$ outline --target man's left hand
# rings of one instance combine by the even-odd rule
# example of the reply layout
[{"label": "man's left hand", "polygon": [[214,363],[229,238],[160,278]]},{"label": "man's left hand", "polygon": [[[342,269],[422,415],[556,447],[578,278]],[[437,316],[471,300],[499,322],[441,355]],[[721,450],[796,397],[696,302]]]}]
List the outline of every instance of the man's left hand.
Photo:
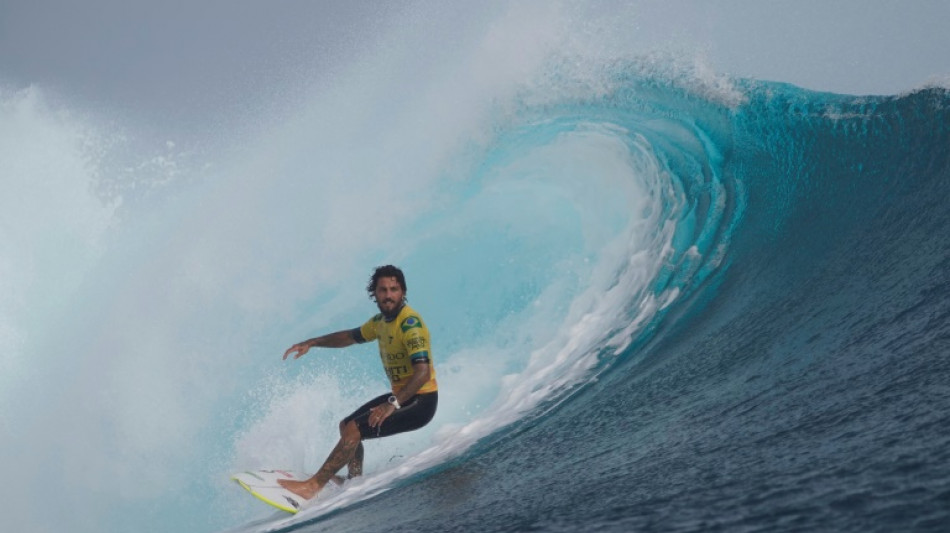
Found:
[{"label": "man's left hand", "polygon": [[375,407],[370,410],[369,420],[368,420],[370,427],[378,427],[395,411],[395,407],[391,404],[387,403]]}]

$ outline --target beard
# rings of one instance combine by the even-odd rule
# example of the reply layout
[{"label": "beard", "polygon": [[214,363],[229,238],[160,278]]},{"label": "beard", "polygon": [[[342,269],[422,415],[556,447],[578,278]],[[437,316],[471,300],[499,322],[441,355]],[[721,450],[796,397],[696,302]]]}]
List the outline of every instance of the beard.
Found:
[{"label": "beard", "polygon": [[384,299],[386,300],[377,301],[377,306],[383,315],[388,318],[393,318],[397,315],[404,305],[405,301],[399,302],[389,299]]}]

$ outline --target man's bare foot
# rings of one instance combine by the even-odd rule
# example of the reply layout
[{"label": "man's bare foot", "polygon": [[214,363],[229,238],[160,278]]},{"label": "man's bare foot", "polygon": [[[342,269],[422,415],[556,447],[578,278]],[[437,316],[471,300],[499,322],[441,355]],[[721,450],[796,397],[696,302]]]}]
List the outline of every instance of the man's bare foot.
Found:
[{"label": "man's bare foot", "polygon": [[335,475],[329,480],[339,486],[343,486],[345,480],[342,476],[336,475]]},{"label": "man's bare foot", "polygon": [[312,478],[305,481],[300,481],[284,479],[277,479],[279,485],[293,493],[307,500],[311,499],[322,490],[323,486],[319,484]]}]

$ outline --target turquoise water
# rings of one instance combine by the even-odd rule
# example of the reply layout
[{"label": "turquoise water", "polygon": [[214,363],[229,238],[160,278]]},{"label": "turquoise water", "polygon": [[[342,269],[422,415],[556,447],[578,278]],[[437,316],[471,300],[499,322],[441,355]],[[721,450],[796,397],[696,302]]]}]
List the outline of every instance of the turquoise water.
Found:
[{"label": "turquoise water", "polygon": [[[648,283],[627,291],[625,267],[620,267],[603,294],[621,288],[628,298],[613,311],[625,319],[600,328],[600,337],[571,355],[575,361],[594,355],[587,377],[553,394],[523,418],[485,437],[459,457],[417,475],[370,502],[280,526],[303,531],[365,531],[383,523],[397,532],[431,528],[449,531],[695,531],[728,530],[941,531],[948,521],[948,362],[948,183],[948,93],[929,89],[902,97],[863,99],[811,93],[789,86],[760,83],[742,84],[743,101],[728,106],[666,88],[642,92],[636,77],[619,85],[616,94],[594,104],[573,104],[552,112],[610,128],[620,138],[645,142],[665,179],[649,190],[678,191],[660,201],[655,211],[669,213],[678,229],[648,255],[664,258]],[[668,303],[642,314],[654,298]]]},{"label": "turquoise water", "polygon": [[[890,97],[861,97],[811,92],[784,84],[724,78],[657,57],[598,57],[590,63],[556,53],[528,67],[447,56],[395,75],[382,53],[247,129],[194,146],[169,140],[143,148],[102,117],[83,115],[38,87],[0,93],[4,186],[0,272],[2,457],[18,457],[4,467],[23,484],[0,489],[6,518],[20,529],[35,531],[200,531],[428,529],[470,531],[938,530],[948,519],[948,263],[948,94],[939,88]],[[396,263],[407,271],[409,299],[431,327],[441,392],[438,417],[423,431],[367,444],[367,477],[292,518],[273,514],[227,479],[232,471],[268,467],[315,471],[335,441],[337,419],[387,387],[371,346],[310,353],[297,363],[280,361],[287,346],[319,333],[356,326],[376,311],[362,290],[373,265]]]}]

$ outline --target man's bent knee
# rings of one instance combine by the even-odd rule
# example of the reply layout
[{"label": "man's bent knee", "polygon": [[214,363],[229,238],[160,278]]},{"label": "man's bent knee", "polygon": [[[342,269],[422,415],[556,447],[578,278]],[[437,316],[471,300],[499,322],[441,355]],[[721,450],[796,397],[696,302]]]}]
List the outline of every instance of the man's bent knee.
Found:
[{"label": "man's bent knee", "polygon": [[359,428],[355,421],[351,421],[341,425],[341,439],[348,444],[352,444],[355,445],[360,443],[362,439]]}]

